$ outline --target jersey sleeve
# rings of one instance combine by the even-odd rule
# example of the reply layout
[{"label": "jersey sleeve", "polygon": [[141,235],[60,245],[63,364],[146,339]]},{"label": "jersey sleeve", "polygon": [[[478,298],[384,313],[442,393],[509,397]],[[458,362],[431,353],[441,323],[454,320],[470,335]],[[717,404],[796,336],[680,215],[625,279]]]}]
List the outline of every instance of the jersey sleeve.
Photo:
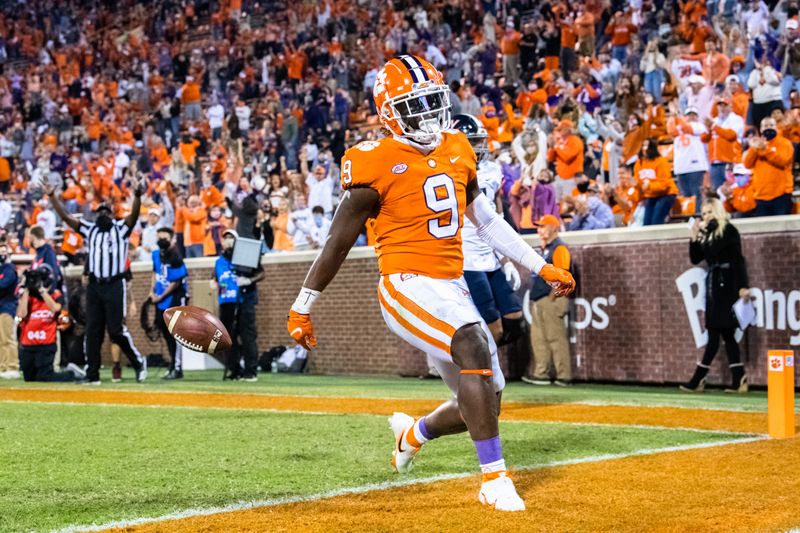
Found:
[{"label": "jersey sleeve", "polygon": [[342,190],[346,190],[359,187],[368,187],[374,189],[382,195],[379,179],[380,171],[380,162],[376,152],[378,152],[380,147],[379,143],[372,141],[364,141],[347,150],[342,158],[341,173],[341,186]]}]

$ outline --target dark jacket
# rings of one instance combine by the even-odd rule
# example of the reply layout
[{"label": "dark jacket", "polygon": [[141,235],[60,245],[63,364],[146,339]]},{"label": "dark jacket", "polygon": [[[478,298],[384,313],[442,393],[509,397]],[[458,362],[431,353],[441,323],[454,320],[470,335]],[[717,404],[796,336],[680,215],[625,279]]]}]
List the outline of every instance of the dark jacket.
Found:
[{"label": "dark jacket", "polygon": [[17,301],[16,291],[18,278],[14,264],[10,262],[5,262],[0,267],[0,314],[5,313],[15,317],[17,309]]},{"label": "dark jacket", "polygon": [[689,250],[691,262],[696,265],[705,260],[708,266],[708,275],[706,279],[706,306],[705,319],[707,328],[724,329],[734,329],[738,327],[738,322],[732,307],[739,297],[739,290],[749,286],[745,261],[742,255],[740,235],[734,226],[728,222],[720,238],[707,238],[703,236],[697,241],[690,242]]}]

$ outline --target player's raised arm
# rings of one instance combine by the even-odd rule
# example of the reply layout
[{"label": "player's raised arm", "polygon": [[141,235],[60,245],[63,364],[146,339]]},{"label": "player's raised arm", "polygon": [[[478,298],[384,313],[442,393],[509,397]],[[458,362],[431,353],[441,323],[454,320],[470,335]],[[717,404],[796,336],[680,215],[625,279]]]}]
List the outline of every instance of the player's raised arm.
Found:
[{"label": "player's raised arm", "polygon": [[466,215],[475,226],[479,237],[496,251],[537,274],[554,287],[556,296],[564,296],[570,294],[575,288],[575,282],[570,273],[545,262],[497,212],[478,186],[477,180],[472,179],[467,186],[467,204]]},{"label": "player's raised arm", "polygon": [[290,335],[299,343],[308,349],[316,347],[316,340],[310,318],[310,310],[313,303],[335,276],[369,217],[375,217],[379,196],[375,190],[365,187],[355,187],[345,191],[331,224],[328,238],[320,254],[311,266],[301,290],[289,313],[288,328]]}]

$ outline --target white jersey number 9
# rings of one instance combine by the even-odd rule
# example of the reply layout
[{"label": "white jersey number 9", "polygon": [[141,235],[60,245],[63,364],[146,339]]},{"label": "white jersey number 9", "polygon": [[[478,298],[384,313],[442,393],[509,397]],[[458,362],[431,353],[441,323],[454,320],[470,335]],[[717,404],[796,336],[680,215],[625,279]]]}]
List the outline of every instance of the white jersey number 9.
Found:
[{"label": "white jersey number 9", "polygon": [[[458,204],[454,181],[448,174],[437,174],[427,178],[423,186],[426,204],[428,209],[440,216],[428,220],[428,230],[431,235],[438,239],[453,238],[458,232],[459,227]],[[441,216],[445,213],[449,216]]]}]

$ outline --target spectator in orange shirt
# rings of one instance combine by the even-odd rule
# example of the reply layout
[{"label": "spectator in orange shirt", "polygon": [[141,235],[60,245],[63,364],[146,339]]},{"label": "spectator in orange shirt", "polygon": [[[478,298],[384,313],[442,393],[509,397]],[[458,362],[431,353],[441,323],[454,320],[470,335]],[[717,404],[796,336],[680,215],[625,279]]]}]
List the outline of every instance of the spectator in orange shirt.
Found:
[{"label": "spectator in orange shirt", "polygon": [[203,206],[198,196],[192,194],[187,203],[187,207],[181,209],[182,213],[182,217],[185,222],[183,230],[184,236],[184,246],[186,250],[186,258],[203,257],[203,245],[205,238],[207,219],[207,211]]},{"label": "spectator in orange shirt", "polygon": [[730,94],[731,102],[731,106],[734,113],[745,119],[747,118],[749,103],[749,96],[740,78],[734,74],[732,74],[726,77],[726,91]]},{"label": "spectator in orange shirt", "polygon": [[701,135],[701,140],[708,145],[708,158],[710,162],[710,173],[712,189],[716,190],[725,182],[725,171],[729,166],[740,162],[742,152],[741,141],[744,135],[745,124],[743,119],[731,110],[730,100],[720,96],[716,100],[717,115],[714,119],[706,118],[705,124],[708,131]]},{"label": "spectator in orange shirt", "polygon": [[516,104],[520,111],[522,117],[526,118],[530,116],[531,109],[536,105],[544,107],[547,103],[547,93],[542,87],[543,84],[539,78],[534,78],[528,85],[528,90],[520,92],[516,99]]},{"label": "spectator in orange shirt", "polygon": [[726,209],[733,218],[739,218],[752,216],[756,207],[756,202],[751,183],[752,171],[739,162],[733,168],[733,181],[724,183],[717,191],[718,194],[723,201]]},{"label": "spectator in orange shirt", "polygon": [[618,176],[619,182],[616,188],[606,185],[608,197],[612,199],[613,203],[612,212],[619,217],[619,222],[625,226],[630,225],[633,220],[633,216],[642,198],[642,193],[639,184],[632,174],[625,165],[618,169]]},{"label": "spectator in orange shirt", "polygon": [[186,76],[186,82],[181,89],[181,106],[182,104],[185,119],[191,121],[196,121],[201,120],[202,116],[201,101],[201,84],[195,80],[193,76]]},{"label": "spectator in orange shirt", "polygon": [[519,60],[520,47],[519,44],[522,38],[521,32],[516,31],[513,19],[509,19],[506,25],[506,30],[500,42],[500,48],[503,55],[503,72],[507,84],[512,85],[516,84],[519,80],[519,71],[520,67]]},{"label": "spectator in orange shirt", "polygon": [[218,187],[212,184],[212,178],[208,175],[204,175],[202,179],[202,189],[200,193],[200,198],[205,208],[210,210],[213,206],[224,207],[226,203],[224,196]]},{"label": "spectator in orange shirt", "polygon": [[562,120],[553,135],[549,143],[552,147],[548,153],[548,161],[556,163],[556,173],[558,177],[553,184],[556,190],[556,200],[570,195],[575,185],[574,175],[583,172],[584,160],[584,143],[574,132],[574,123],[570,120]]},{"label": "spectator in orange shirt", "polygon": [[787,215],[791,213],[793,185],[792,165],[794,156],[794,149],[791,142],[778,133],[776,122],[771,116],[761,120],[761,136],[751,137],[749,143],[749,148],[744,155],[744,166],[752,170],[752,186],[756,203],[755,216]]},{"label": "spectator in orange shirt", "polygon": [[652,138],[645,142],[643,149],[642,157],[635,163],[634,172],[642,190],[645,201],[644,226],[664,224],[677,198],[678,189],[674,181],[668,161],[659,153],[657,140]]},{"label": "spectator in orange shirt", "polygon": [[575,71],[578,67],[577,56],[575,49],[577,38],[574,28],[572,14],[567,13],[561,21],[560,58],[560,68],[564,75],[565,79],[569,79],[571,73]]},{"label": "spectator in orange shirt", "polygon": [[616,12],[612,21],[606,28],[605,34],[611,38],[612,50],[612,57],[624,64],[627,57],[627,49],[631,42],[631,35],[638,31],[636,26],[629,22],[622,11]]}]

